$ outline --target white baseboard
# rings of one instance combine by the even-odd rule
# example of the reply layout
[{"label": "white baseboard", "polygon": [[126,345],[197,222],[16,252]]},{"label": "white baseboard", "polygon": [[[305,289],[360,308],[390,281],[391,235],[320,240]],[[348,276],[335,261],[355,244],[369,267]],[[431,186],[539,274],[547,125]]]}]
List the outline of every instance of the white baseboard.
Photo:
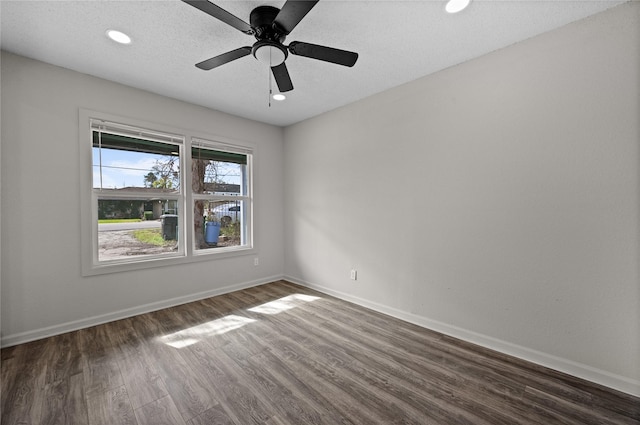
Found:
[{"label": "white baseboard", "polygon": [[147,304],[87,318],[64,323],[30,331],[3,336],[0,342],[0,347],[3,348],[77,330],[154,311],[187,303],[252,287],[261,285],[282,279],[282,275],[277,275],[256,280],[227,286],[210,290]]},{"label": "white baseboard", "polygon": [[558,371],[602,385],[640,398],[640,381],[614,374],[583,364],[498,339],[407,312],[305,281],[289,276],[284,276],[286,280],[353,303],[425,328],[469,342],[546,367]]}]

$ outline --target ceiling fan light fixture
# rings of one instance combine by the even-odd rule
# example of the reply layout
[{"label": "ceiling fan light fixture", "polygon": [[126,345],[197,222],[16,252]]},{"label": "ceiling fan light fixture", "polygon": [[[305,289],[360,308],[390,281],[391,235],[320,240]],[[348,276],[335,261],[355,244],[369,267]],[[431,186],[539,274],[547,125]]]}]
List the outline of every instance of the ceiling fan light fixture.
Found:
[{"label": "ceiling fan light fixture", "polygon": [[470,4],[471,0],[449,0],[446,5],[445,9],[447,12],[452,14],[457,13],[463,10]]},{"label": "ceiling fan light fixture", "polygon": [[287,56],[286,50],[283,49],[277,45],[266,42],[258,42],[253,48],[253,56],[261,63],[265,64],[266,66],[273,67],[277,66],[283,63]]},{"label": "ceiling fan light fixture", "polygon": [[118,43],[123,44],[130,44],[132,40],[131,39],[128,35],[120,31],[110,29],[106,31],[106,35],[112,40]]},{"label": "ceiling fan light fixture", "polygon": [[277,101],[284,101],[286,98],[287,97],[283,94],[281,93],[277,93],[273,95],[272,98]]}]

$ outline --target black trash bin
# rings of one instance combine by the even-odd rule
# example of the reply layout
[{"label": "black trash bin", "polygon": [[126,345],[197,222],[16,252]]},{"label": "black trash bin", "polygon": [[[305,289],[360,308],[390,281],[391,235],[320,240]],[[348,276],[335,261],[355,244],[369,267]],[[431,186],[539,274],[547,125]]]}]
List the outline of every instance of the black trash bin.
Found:
[{"label": "black trash bin", "polygon": [[165,214],[160,217],[162,220],[162,233],[163,239],[168,240],[177,240],[178,215],[172,214]]}]

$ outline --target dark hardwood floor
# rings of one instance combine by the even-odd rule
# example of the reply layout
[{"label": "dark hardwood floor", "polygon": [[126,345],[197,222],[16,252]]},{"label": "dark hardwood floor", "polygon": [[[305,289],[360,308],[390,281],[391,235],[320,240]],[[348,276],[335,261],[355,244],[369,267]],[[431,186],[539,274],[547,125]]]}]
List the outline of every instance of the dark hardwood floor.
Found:
[{"label": "dark hardwood floor", "polygon": [[288,424],[542,424],[640,424],[640,399],[433,332],[287,282],[282,281],[8,348],[2,350],[1,383],[1,424],[137,424],[141,425]]}]

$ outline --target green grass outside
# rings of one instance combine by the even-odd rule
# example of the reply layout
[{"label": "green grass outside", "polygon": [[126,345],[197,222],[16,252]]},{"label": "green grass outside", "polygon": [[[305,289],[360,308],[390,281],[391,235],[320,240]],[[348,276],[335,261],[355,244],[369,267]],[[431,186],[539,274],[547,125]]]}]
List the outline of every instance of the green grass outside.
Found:
[{"label": "green grass outside", "polygon": [[239,238],[240,236],[240,223],[238,222],[234,222],[225,227],[221,227],[220,231],[220,235],[232,238]]},{"label": "green grass outside", "polygon": [[98,222],[102,224],[107,223],[125,223],[140,222],[143,220],[139,219],[99,219]]},{"label": "green grass outside", "polygon": [[173,245],[177,242],[173,241],[168,241],[163,239],[160,229],[141,229],[133,231],[133,236],[138,240],[143,243],[144,243],[156,246],[164,246]]}]

